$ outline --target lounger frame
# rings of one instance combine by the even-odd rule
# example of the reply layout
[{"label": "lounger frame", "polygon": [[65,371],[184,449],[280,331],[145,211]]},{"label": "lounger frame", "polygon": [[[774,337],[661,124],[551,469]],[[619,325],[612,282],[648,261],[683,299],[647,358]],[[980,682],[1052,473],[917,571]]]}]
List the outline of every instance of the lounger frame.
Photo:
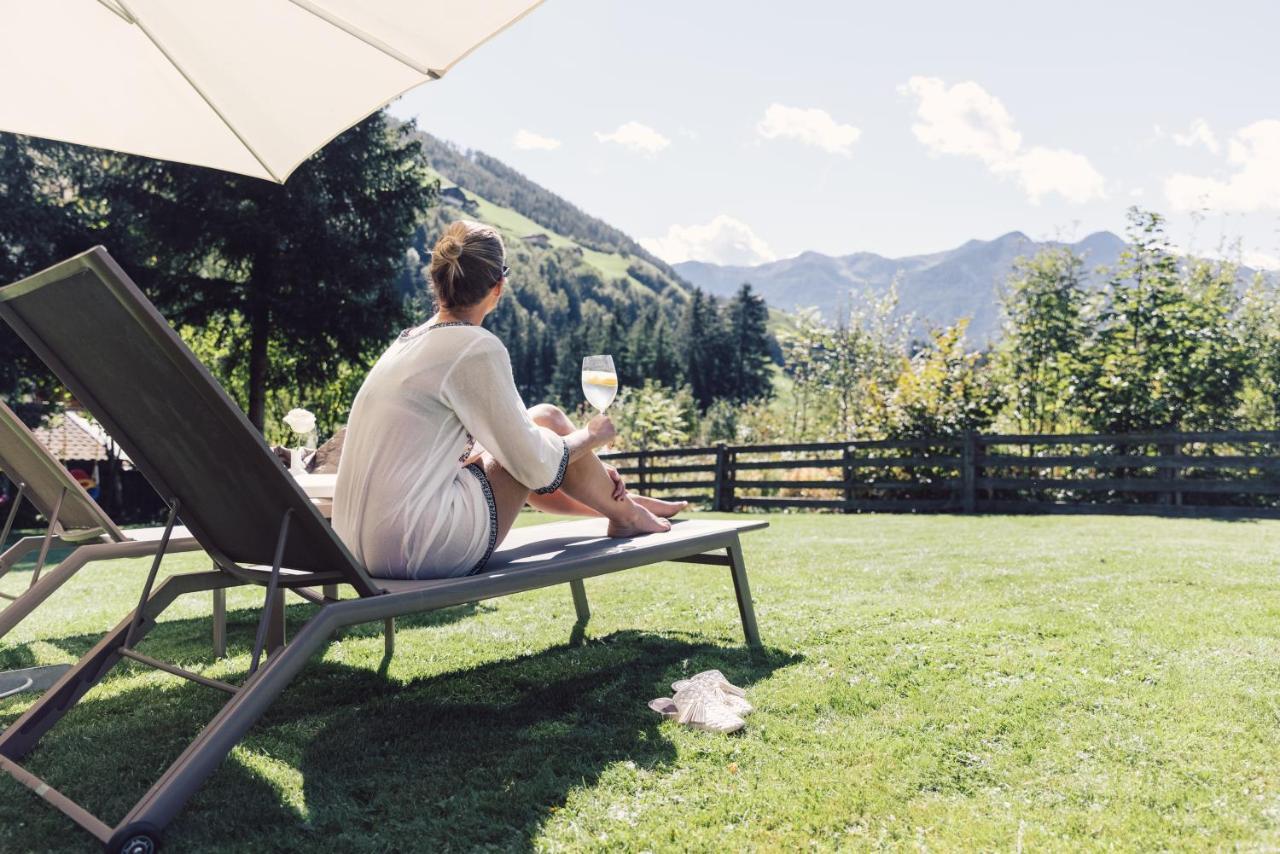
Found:
[{"label": "lounger frame", "polygon": [[[18,490],[0,530],[0,547],[7,541],[23,501],[28,502],[48,521],[43,535],[23,537],[0,553],[0,579],[34,551],[38,553],[27,589],[16,596],[0,592],[0,599],[9,600],[0,612],[0,638],[4,637],[85,566],[93,562],[154,555],[159,543],[158,530],[121,530],[7,405],[0,401],[0,469]],[[199,542],[182,529],[169,542],[168,550],[172,553],[199,550]],[[44,571],[49,552],[54,547],[72,547],[73,551],[48,572]],[[220,623],[215,626],[215,646],[224,633]],[[215,654],[221,655],[223,650],[215,648]]]},{"label": "lounger frame", "polygon": [[[0,314],[112,434],[169,504],[169,518],[135,609],[0,735],[0,768],[101,841],[108,851],[146,854],[157,849],[164,828],[303,667],[339,629],[568,583],[580,627],[590,618],[584,579],[672,560],[729,569],[746,643],[760,643],[739,533],[768,525],[762,517],[731,521],[685,520],[666,533],[609,540],[602,518],[515,529],[494,554],[485,574],[429,582],[372,580],[334,534],[236,406],[103,248],[98,247],[0,291]],[[122,660],[155,667],[231,696],[221,710],[118,824],[108,824],[26,769],[20,762],[81,698]],[[266,589],[248,676],[238,687],[150,657],[136,648],[180,595],[257,584]],[[159,578],[157,573],[180,516],[214,563],[214,570]],[[284,590],[291,590],[320,607],[294,638],[284,641],[281,616]],[[96,372],[112,349],[134,384],[111,395]],[[207,432],[185,447],[174,431],[197,416],[210,421]],[[228,506],[207,493],[236,494],[226,483],[211,480],[214,471],[243,488],[244,506]],[[147,387],[169,389],[173,409],[145,396]],[[338,599],[340,587],[350,590],[356,598]],[[208,447],[220,443],[221,458]]]}]

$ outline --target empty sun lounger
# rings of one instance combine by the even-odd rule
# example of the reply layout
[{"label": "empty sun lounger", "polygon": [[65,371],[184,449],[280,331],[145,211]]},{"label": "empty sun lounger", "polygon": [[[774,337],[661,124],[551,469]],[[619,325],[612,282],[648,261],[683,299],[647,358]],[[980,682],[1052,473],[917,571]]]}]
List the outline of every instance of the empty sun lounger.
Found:
[{"label": "empty sun lounger", "polygon": [[[81,568],[90,562],[123,558],[153,556],[159,547],[163,528],[121,530],[6,405],[0,402],[0,470],[17,487],[17,495],[0,531],[0,547],[8,538],[22,502],[29,502],[48,521],[44,535],[21,538],[0,555],[0,578],[7,574],[23,558],[38,550],[38,556],[27,589],[16,596],[0,592],[0,597],[8,601],[0,611],[0,638],[5,636]],[[166,549],[171,553],[199,550],[199,543],[184,528],[174,528]],[[74,551],[51,570],[43,572],[51,546],[72,547]],[[221,635],[215,628],[215,646]]]},{"label": "empty sun lounger", "polygon": [[[170,506],[169,528],[178,514],[214,562],[214,571],[175,575],[155,585],[157,559],[133,611],[0,736],[0,767],[100,840],[111,851],[152,851],[166,825],[313,655],[340,628],[561,584],[569,583],[580,622],[589,616],[583,579],[669,560],[728,568],[747,642],[760,644],[738,533],[767,525],[763,520],[679,522],[669,532],[626,539],[608,539],[601,519],[522,528],[512,532],[481,575],[434,581],[387,581],[371,578],[350,554],[238,408],[107,253],[97,247],[0,291],[0,314],[114,437]],[[117,826],[111,827],[19,764],[51,727],[122,658],[159,668],[229,694],[229,701]],[[201,676],[139,652],[136,647],[176,596],[246,584],[263,585],[265,596],[248,677],[238,686]],[[292,589],[321,606],[295,637],[263,659],[274,606],[284,589]],[[348,588],[355,598],[337,599],[337,586]]]}]

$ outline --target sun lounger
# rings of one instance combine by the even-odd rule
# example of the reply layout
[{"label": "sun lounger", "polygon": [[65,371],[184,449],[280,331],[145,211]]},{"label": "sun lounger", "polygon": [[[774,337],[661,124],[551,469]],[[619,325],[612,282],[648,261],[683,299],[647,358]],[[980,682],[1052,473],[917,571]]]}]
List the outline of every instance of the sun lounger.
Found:
[{"label": "sun lounger", "polygon": [[[567,583],[581,624],[590,617],[583,579],[669,560],[728,568],[748,644],[759,643],[738,533],[767,525],[763,520],[679,522],[670,532],[627,539],[607,539],[600,519],[516,529],[480,575],[438,581],[387,581],[371,578],[350,554],[237,407],[103,248],[96,248],[0,291],[0,314],[112,435],[170,506],[169,528],[178,514],[214,562],[215,570],[172,576],[156,585],[157,559],[133,611],[0,736],[0,767],[115,851],[153,851],[162,830],[312,656],[339,628]],[[229,701],[117,826],[109,826],[19,764],[51,727],[121,658],[160,668],[230,694]],[[139,652],[136,646],[178,595],[245,584],[259,584],[266,589],[248,676],[239,687],[196,674]],[[288,643],[273,650],[267,640],[275,605],[286,588],[322,606]],[[336,598],[339,585],[355,598]]]},{"label": "sun lounger", "polygon": [[[89,562],[155,555],[164,528],[121,530],[60,463],[6,405],[0,402],[0,469],[18,490],[0,531],[0,547],[6,542],[23,501],[29,502],[48,522],[42,536],[23,537],[0,554],[0,578],[8,574],[19,561],[38,550],[38,556],[27,589],[18,595],[0,593],[7,603],[0,612],[0,637],[4,637],[46,599]],[[174,528],[168,544],[170,554],[200,549],[198,542],[184,528]],[[51,547],[72,547],[74,551],[48,572],[43,571]],[[215,646],[222,634],[215,627]]]}]

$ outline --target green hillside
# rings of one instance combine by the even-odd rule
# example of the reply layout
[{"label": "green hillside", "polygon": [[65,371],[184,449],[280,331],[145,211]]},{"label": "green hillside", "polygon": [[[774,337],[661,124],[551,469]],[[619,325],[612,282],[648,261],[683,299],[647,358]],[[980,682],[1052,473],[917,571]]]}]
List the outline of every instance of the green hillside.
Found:
[{"label": "green hillside", "polygon": [[577,399],[581,353],[591,351],[628,355],[619,368],[625,380],[634,381],[647,377],[673,382],[677,377],[639,354],[653,352],[652,341],[671,341],[692,290],[665,263],[646,252],[630,237],[585,213],[492,158],[477,152],[466,152],[419,131],[417,136],[433,176],[440,181],[440,198],[425,214],[415,237],[403,289],[418,298],[424,312],[430,311],[426,274],[430,250],[447,224],[458,219],[474,219],[499,229],[507,248],[510,294],[486,324],[508,344],[520,391],[529,399]]},{"label": "green hillside", "polygon": [[631,274],[631,268],[636,268],[650,279],[662,280],[682,291],[685,286],[670,270],[661,268],[649,259],[633,256],[625,250],[601,251],[533,220],[516,210],[493,202],[478,193],[464,187],[432,167],[431,172],[440,182],[442,189],[458,188],[475,204],[474,208],[466,208],[447,202],[436,211],[445,215],[437,218],[446,221],[464,216],[483,222],[500,230],[509,248],[526,242],[526,238],[536,235],[545,235],[550,248],[576,250],[585,264],[592,268],[606,280],[625,279],[638,288],[650,287],[645,282]]}]

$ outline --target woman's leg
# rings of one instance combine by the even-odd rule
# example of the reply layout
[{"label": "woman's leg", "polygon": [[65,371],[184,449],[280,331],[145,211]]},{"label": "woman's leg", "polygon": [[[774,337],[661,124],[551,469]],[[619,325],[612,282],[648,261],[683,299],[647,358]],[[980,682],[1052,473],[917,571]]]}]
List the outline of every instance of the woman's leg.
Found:
[{"label": "woman's leg", "polygon": [[[543,512],[560,515],[598,516],[602,514],[570,497],[562,489],[552,493],[540,494],[530,491],[527,501],[529,505]],[[567,435],[576,429],[574,424],[560,408],[550,404],[539,404],[527,410],[534,423],[551,430],[559,435]]]},{"label": "woman's leg", "polygon": [[623,537],[670,530],[671,524],[667,519],[658,517],[631,496],[626,494],[620,501],[613,497],[614,483],[601,461],[593,454],[588,454],[569,464],[559,491],[598,514],[609,518],[608,535],[612,537]]},{"label": "woman's leg", "polygon": [[488,480],[493,494],[498,523],[496,543],[501,544],[531,494],[527,487],[515,480],[487,451],[482,455],[480,463]]},{"label": "woman's leg", "polygon": [[[671,522],[656,516],[628,496],[619,501],[612,498],[613,482],[598,459],[592,453],[568,465],[560,490],[589,511],[588,515],[599,515],[609,518],[608,536],[621,537],[669,531]],[[498,519],[497,544],[502,543],[524,505],[534,493],[514,479],[487,451],[481,462],[493,494]]]},{"label": "woman's leg", "polygon": [[[605,515],[571,496],[562,489],[546,494],[529,493],[527,503],[542,512],[563,515],[599,516]],[[577,428],[561,409],[551,404],[540,404],[529,409],[529,413],[533,422],[560,435],[567,435]],[[675,515],[687,507],[687,501],[672,502],[635,495],[629,495],[634,501],[657,516],[665,518]]]}]

